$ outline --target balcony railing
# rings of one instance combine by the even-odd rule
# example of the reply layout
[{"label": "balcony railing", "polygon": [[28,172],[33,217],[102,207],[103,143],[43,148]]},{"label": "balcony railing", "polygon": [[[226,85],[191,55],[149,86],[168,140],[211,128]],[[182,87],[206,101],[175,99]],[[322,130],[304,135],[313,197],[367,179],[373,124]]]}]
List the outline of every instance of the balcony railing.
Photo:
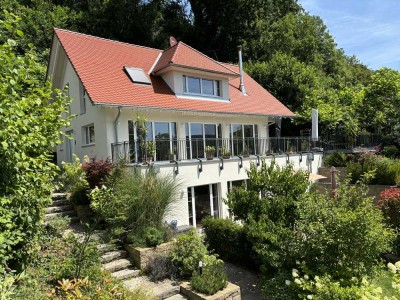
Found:
[{"label": "balcony railing", "polygon": [[291,152],[306,152],[320,146],[319,142],[312,142],[310,137],[283,137],[279,138],[274,137],[270,138],[230,138],[226,139],[222,138],[202,138],[180,139],[170,139],[160,138],[149,141],[138,140],[121,142],[112,144],[112,157],[113,161],[123,159],[132,163],[139,163],[153,161],[169,161],[199,159],[203,159],[208,156],[205,150],[208,150],[209,154],[214,157],[225,157],[255,155],[263,155],[284,153]]}]

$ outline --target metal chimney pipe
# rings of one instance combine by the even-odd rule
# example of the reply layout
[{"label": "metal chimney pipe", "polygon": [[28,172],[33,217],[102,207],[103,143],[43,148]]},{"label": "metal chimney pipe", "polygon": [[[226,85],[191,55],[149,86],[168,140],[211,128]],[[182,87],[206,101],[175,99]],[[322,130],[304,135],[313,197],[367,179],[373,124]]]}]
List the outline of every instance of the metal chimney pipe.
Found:
[{"label": "metal chimney pipe", "polygon": [[243,70],[242,61],[242,46],[238,46],[237,48],[239,53],[239,62],[240,80],[240,87],[239,87],[243,95],[247,96],[247,95],[244,84]]}]

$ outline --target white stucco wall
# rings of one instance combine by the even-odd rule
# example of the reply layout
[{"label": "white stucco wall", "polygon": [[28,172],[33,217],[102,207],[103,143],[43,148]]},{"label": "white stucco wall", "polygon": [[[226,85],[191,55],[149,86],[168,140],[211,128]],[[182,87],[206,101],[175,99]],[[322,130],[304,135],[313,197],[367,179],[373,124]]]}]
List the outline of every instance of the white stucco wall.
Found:
[{"label": "white stucco wall", "polygon": [[[79,89],[80,81],[70,62],[67,61],[62,78],[61,88],[69,84],[69,95],[73,100],[70,106],[71,114],[76,116],[72,119],[70,127],[63,129],[64,132],[73,131],[73,141],[74,153],[81,158],[85,155],[92,157],[96,157],[100,159],[109,157],[109,152],[107,148],[108,141],[107,136],[107,125],[105,119],[104,109],[105,108],[93,105],[88,96],[86,96],[86,112],[81,115],[80,98],[80,91]],[[83,139],[83,127],[90,124],[94,124],[95,132],[95,143],[90,145],[85,145]],[[67,161],[67,147],[65,143],[57,147],[57,161],[60,166],[62,161]]]},{"label": "white stucco wall", "polygon": [[[247,179],[247,175],[246,170],[248,170],[251,162],[257,163],[257,157],[251,157],[247,158],[243,158],[243,167],[239,168],[240,159],[236,158],[232,158],[224,161],[224,170],[220,169],[221,162],[218,158],[211,161],[203,160],[202,163],[203,171],[199,172],[200,162],[178,162],[178,167],[179,173],[175,174],[176,166],[174,163],[154,165],[155,170],[160,174],[166,176],[174,176],[176,180],[180,183],[179,191],[175,202],[165,219],[169,223],[173,220],[177,220],[179,225],[189,225],[188,197],[187,190],[188,187],[217,183],[219,185],[220,207],[220,218],[229,218],[228,208],[223,202],[228,192],[228,182],[231,181]],[[312,154],[308,158],[308,154],[303,153],[301,163],[299,154],[294,154],[289,156],[289,162],[293,164],[296,169],[301,169],[309,171],[311,173],[317,173],[318,169],[322,164],[322,153],[314,153],[314,160],[311,160]],[[283,166],[287,164],[287,155],[276,155],[275,160],[276,164]],[[274,158],[271,156],[260,158],[265,160],[268,166]],[[143,166],[139,166],[141,170],[145,171],[149,167]]]}]

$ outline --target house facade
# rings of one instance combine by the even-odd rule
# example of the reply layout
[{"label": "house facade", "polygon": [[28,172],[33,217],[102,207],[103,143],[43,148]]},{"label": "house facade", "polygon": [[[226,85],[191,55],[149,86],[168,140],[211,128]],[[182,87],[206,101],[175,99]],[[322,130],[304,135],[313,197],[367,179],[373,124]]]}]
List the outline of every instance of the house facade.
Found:
[{"label": "house facade", "polygon": [[[57,161],[60,166],[62,161],[71,162],[74,154],[81,158],[86,155],[100,159],[110,158],[114,160],[123,158],[129,161],[129,167],[145,170],[151,168],[162,174],[175,177],[180,183],[180,193],[165,221],[177,221],[178,225],[188,225],[199,226],[203,217],[207,215],[224,218],[230,215],[223,201],[231,187],[244,183],[247,177],[246,172],[252,162],[259,165],[264,158],[268,164],[273,161],[279,164],[293,163],[295,167],[305,169],[315,174],[322,161],[322,153],[312,152],[312,143],[309,137],[299,138],[273,138],[269,136],[269,127],[282,117],[294,117],[293,113],[236,65],[217,62],[182,42],[173,42],[168,50],[160,50],[123,43],[59,29],[55,29],[48,69],[48,76],[51,80],[54,88],[68,87],[69,96],[73,99],[68,113],[76,116],[69,127],[64,129],[71,139],[65,138],[64,143],[57,148]],[[139,127],[138,116],[146,119],[145,126]]]}]

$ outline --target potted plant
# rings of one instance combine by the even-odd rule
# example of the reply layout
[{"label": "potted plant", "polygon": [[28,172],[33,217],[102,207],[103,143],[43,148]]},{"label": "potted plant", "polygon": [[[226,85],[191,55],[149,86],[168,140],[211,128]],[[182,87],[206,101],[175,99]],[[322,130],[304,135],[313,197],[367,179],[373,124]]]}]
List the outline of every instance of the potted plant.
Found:
[{"label": "potted plant", "polygon": [[231,156],[231,154],[230,150],[225,147],[220,147],[219,151],[220,155],[221,156],[225,159],[229,159]]},{"label": "potted plant", "polygon": [[215,148],[214,146],[206,146],[205,149],[206,156],[207,160],[212,160],[214,158]]},{"label": "potted plant", "polygon": [[247,145],[245,144],[242,152],[242,156],[245,157],[249,157],[249,149]]},{"label": "potted plant", "polygon": [[173,153],[170,153],[169,149],[168,152],[170,158],[170,162],[172,163],[176,161],[177,159],[177,153],[176,155],[177,151],[176,146],[174,146],[173,149]]},{"label": "potted plant", "polygon": [[147,157],[151,160],[149,161],[154,161],[154,158],[156,150],[156,146],[154,142],[152,141],[146,141],[146,149],[147,153],[146,157]]},{"label": "potted plant", "polygon": [[140,145],[142,153],[142,160],[145,164],[147,161],[147,155],[146,151],[147,145],[146,140],[148,132],[147,122],[148,120],[147,118],[137,113],[135,123],[138,141]]}]

